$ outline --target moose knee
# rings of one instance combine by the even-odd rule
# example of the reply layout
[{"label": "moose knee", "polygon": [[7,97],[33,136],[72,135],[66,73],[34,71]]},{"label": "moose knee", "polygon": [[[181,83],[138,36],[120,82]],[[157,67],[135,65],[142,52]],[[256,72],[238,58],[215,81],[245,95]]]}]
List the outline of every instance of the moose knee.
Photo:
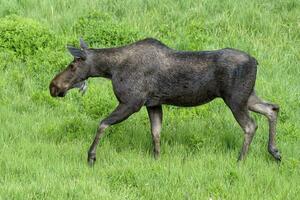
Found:
[{"label": "moose knee", "polygon": [[102,121],[99,125],[98,130],[98,131],[103,132],[109,125],[106,123]]},{"label": "moose knee", "polygon": [[254,134],[258,127],[254,120],[250,120],[252,121],[248,123],[245,127],[245,134],[252,135]]},{"label": "moose knee", "polygon": [[278,113],[280,108],[279,105],[275,104],[272,104],[272,110]]},{"label": "moose knee", "polygon": [[279,106],[275,104],[269,104],[269,108],[268,110],[267,117],[270,118],[268,119],[272,121],[276,120],[278,112],[279,112]]}]

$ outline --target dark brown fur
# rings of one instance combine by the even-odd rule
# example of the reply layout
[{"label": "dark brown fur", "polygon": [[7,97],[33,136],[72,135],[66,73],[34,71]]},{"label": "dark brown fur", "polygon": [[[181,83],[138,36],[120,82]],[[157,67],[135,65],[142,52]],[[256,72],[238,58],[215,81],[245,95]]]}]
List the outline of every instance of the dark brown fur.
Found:
[{"label": "dark brown fur", "polygon": [[113,90],[119,102],[118,106],[108,117],[101,121],[95,138],[88,155],[88,160],[92,165],[96,158],[96,148],[105,128],[124,120],[137,111],[143,106],[147,107],[150,120],[154,146],[154,154],[157,158],[160,151],[159,138],[162,120],[162,112],[161,105],[166,104],[180,106],[197,106],[211,101],[216,98],[222,98],[231,110],[235,118],[245,132],[245,138],[239,159],[244,159],[257,127],[254,121],[250,118],[248,110],[263,114],[268,117],[270,126],[269,152],[277,159],[281,159],[275,144],[275,129],[278,110],[279,106],[262,101],[255,95],[254,88],[256,78],[257,66],[256,59],[241,51],[229,48],[213,51],[206,51],[190,52],[173,50],[157,40],[149,38],[123,47],[103,49],[89,49],[81,39],[81,50],[69,46],[69,50],[74,57],[74,61],[62,72],[53,79],[50,85],[50,92],[53,97],[65,95],[67,91],[90,77],[104,77],[112,80]]}]

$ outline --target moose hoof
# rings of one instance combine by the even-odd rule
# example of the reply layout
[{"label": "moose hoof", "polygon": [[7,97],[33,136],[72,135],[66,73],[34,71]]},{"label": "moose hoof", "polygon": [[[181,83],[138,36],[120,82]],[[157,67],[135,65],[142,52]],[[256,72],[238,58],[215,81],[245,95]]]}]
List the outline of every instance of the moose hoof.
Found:
[{"label": "moose hoof", "polygon": [[153,152],[153,156],[155,160],[158,160],[160,157],[160,151],[159,150],[155,150],[154,148]]},{"label": "moose hoof", "polygon": [[155,160],[159,160],[160,156],[160,154],[154,154],[154,158]]},{"label": "moose hoof", "polygon": [[241,155],[239,155],[237,161],[237,163],[242,163],[245,159],[245,157]]},{"label": "moose hoof", "polygon": [[278,161],[281,161],[282,158],[278,149],[276,148],[269,147],[268,150],[271,155]]},{"label": "moose hoof", "polygon": [[88,162],[89,166],[93,166],[96,160],[96,155],[94,154],[90,154],[89,152],[88,157]]}]

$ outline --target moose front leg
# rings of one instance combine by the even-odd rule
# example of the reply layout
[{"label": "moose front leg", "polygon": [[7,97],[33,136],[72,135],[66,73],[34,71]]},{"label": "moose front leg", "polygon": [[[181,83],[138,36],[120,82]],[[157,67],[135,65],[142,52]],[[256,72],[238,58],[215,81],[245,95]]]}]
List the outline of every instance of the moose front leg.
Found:
[{"label": "moose front leg", "polygon": [[151,125],[151,131],[153,143],[153,148],[154,157],[157,159],[159,157],[160,151],[160,135],[162,123],[162,107],[160,104],[159,106],[151,107],[147,107],[147,109]]},{"label": "moose front leg", "polygon": [[129,116],[138,111],[141,107],[141,105],[137,104],[128,104],[130,105],[124,104],[119,104],[117,107],[108,117],[101,121],[101,122],[97,130],[97,132],[93,142],[88,152],[88,163],[91,165],[93,165],[96,160],[96,149],[98,144],[100,140],[104,134],[104,130],[108,127],[114,124],[120,123],[121,122],[128,118]]}]

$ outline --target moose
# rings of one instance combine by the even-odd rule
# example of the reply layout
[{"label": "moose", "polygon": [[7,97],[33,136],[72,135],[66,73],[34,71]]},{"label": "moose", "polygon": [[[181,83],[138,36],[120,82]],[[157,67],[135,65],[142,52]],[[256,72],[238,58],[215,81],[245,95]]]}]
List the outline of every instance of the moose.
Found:
[{"label": "moose", "polygon": [[162,110],[162,105],[170,105],[188,107],[196,106],[207,103],[216,98],[221,98],[230,109],[235,119],[243,130],[245,138],[237,161],[244,160],[257,128],[255,121],[249,115],[249,110],[263,115],[268,119],[269,129],[268,151],[277,161],[281,161],[281,156],[276,146],[276,123],[280,106],[263,100],[257,96],[254,88],[255,84],[258,64],[255,58],[242,51],[230,48],[210,51],[180,51],[170,48],[157,39],[147,38],[124,46],[109,48],[88,48],[87,44],[80,37],[80,49],[70,46],[66,47],[75,59],[51,81],[49,88],[52,97],[64,97],[69,89],[78,88],[84,92],[86,87],[85,81],[91,77],[102,77],[111,79],[114,93],[119,104],[108,116],[100,122],[94,139],[88,151],[88,164],[93,165],[96,160],[96,149],[105,129],[113,125],[121,122],[140,110],[142,106],[146,106],[151,126],[154,157],[158,158],[160,154],[160,136],[163,115]]}]

